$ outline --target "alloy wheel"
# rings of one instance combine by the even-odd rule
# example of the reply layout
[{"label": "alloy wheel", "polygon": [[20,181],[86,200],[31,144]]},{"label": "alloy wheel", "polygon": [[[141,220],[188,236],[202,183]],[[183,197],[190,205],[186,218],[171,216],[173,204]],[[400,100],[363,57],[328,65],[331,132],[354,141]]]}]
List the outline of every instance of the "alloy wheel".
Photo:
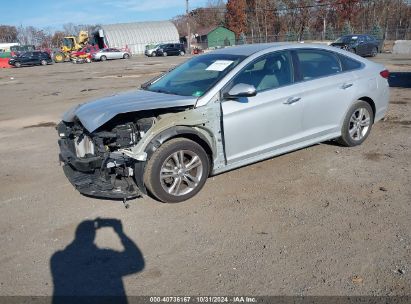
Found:
[{"label": "alloy wheel", "polygon": [[370,127],[371,121],[371,116],[369,112],[366,108],[361,107],[354,111],[350,118],[349,124],[349,128],[348,132],[352,140],[357,141],[361,140],[367,133]]},{"label": "alloy wheel", "polygon": [[180,196],[185,195],[193,191],[198,186],[203,174],[203,164],[200,157],[192,151],[186,150],[180,150],[170,155],[164,162],[160,171],[160,180],[162,188],[168,193],[175,196]]}]

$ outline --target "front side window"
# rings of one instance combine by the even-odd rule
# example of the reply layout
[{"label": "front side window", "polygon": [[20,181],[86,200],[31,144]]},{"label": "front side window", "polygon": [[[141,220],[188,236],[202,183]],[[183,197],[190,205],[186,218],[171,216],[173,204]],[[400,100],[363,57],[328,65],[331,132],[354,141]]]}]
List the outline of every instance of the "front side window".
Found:
[{"label": "front side window", "polygon": [[179,66],[145,88],[147,90],[155,92],[178,95],[199,97],[202,96],[210,89],[230,71],[242,61],[245,57],[240,55],[218,54],[207,54],[201,56],[195,57]]},{"label": "front side window", "polygon": [[358,39],[358,36],[348,35],[347,36],[343,36],[338,38],[335,42],[335,43],[352,44],[356,43]]},{"label": "front side window", "polygon": [[264,56],[245,67],[233,80],[230,88],[237,84],[241,83],[253,85],[256,88],[257,92],[273,89],[293,83],[293,77],[291,61],[288,51],[280,51]]},{"label": "front side window", "polygon": [[337,57],[334,53],[326,51],[316,50],[296,50],[296,52],[300,67],[300,71],[302,80],[309,80],[317,78],[322,77],[333,75],[341,72],[341,68],[340,63]]}]

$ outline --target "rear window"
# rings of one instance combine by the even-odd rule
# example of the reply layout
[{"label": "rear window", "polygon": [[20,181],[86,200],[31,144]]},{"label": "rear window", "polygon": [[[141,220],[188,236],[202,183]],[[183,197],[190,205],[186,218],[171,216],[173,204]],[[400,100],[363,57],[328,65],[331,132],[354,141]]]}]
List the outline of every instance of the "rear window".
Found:
[{"label": "rear window", "polygon": [[334,53],[326,51],[316,50],[298,50],[296,51],[300,66],[302,80],[309,80],[321,77],[332,75],[341,72],[341,67],[338,58]]},{"label": "rear window", "polygon": [[343,69],[343,71],[349,71],[361,68],[362,67],[362,63],[358,61],[343,55],[339,54],[340,61]]}]

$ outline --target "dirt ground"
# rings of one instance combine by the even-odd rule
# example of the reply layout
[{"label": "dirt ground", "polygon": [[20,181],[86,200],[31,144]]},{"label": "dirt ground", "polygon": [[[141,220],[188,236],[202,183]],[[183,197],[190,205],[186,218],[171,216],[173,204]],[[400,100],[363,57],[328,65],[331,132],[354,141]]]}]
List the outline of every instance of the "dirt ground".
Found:
[{"label": "dirt ground", "polygon": [[[94,283],[108,276],[119,283],[104,290],[119,290],[123,282],[126,295],[411,295],[411,89],[392,89],[388,115],[385,120],[376,124],[366,142],[358,148],[344,148],[329,142],[317,145],[210,178],[201,192],[191,200],[178,204],[162,204],[150,198],[134,200],[128,210],[120,202],[84,197],[74,190],[65,177],[58,161],[57,133],[53,127],[64,111],[76,104],[117,92],[132,89],[153,76],[188,58],[184,57],[151,58],[135,57],[131,59],[88,64],[55,64],[50,66],[0,70],[0,295],[53,295],[53,280],[70,285],[80,278]],[[411,59],[380,53],[375,60],[384,63],[393,71],[411,71]],[[97,218],[114,219],[118,221],[100,221],[105,227],[98,229],[94,248],[92,244],[95,226],[90,222]],[[90,239],[75,238],[75,230],[91,235]],[[92,265],[93,270],[85,273],[83,265]],[[121,221],[123,230],[117,225]]]}]

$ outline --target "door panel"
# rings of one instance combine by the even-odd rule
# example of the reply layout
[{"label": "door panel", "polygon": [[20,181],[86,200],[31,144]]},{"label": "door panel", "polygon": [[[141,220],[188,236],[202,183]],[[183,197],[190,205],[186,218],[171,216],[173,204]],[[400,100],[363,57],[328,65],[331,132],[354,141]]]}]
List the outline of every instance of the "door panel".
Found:
[{"label": "door panel", "polygon": [[290,54],[286,51],[279,51],[262,56],[244,68],[232,81],[227,90],[235,85],[240,83],[254,86],[257,91],[257,96],[232,100],[226,100],[222,102],[225,148],[228,165],[272,151],[279,147],[288,144],[300,142],[301,125],[303,113],[302,103],[303,99],[298,89],[293,83],[293,71]]},{"label": "door panel", "polygon": [[297,85],[301,87],[301,94],[303,98],[303,105],[302,136],[307,139],[322,137],[340,132],[340,126],[342,118],[353,98],[356,84],[356,75],[352,72],[343,72],[340,61],[334,52],[320,50],[308,49],[295,51],[297,62],[300,68],[302,82]]},{"label": "door panel", "polygon": [[298,94],[293,85],[281,88],[263,92],[258,94],[254,97],[247,98],[243,98],[237,101],[233,100],[222,102],[225,145],[227,160],[229,164],[267,152],[287,143],[297,143],[300,139],[302,115],[303,115],[302,106],[303,99],[292,104],[285,104],[287,100]]},{"label": "door panel", "polygon": [[335,133],[340,131],[340,124],[353,98],[356,84],[355,80],[356,76],[353,72],[347,72],[338,75],[326,77],[310,81],[305,84],[306,88],[303,94],[304,98],[303,121],[302,120],[303,136],[307,138],[313,138]]},{"label": "door panel", "polygon": [[367,47],[368,49],[367,44],[364,37],[363,36],[359,36],[358,40],[357,53],[359,55],[366,55],[368,52]]},{"label": "door panel", "polygon": [[114,52],[117,59],[121,59],[123,57],[123,53],[118,50],[119,51],[116,51]]},{"label": "door panel", "polygon": [[111,50],[110,49],[107,53],[107,58],[110,59],[115,59],[115,53]]}]

